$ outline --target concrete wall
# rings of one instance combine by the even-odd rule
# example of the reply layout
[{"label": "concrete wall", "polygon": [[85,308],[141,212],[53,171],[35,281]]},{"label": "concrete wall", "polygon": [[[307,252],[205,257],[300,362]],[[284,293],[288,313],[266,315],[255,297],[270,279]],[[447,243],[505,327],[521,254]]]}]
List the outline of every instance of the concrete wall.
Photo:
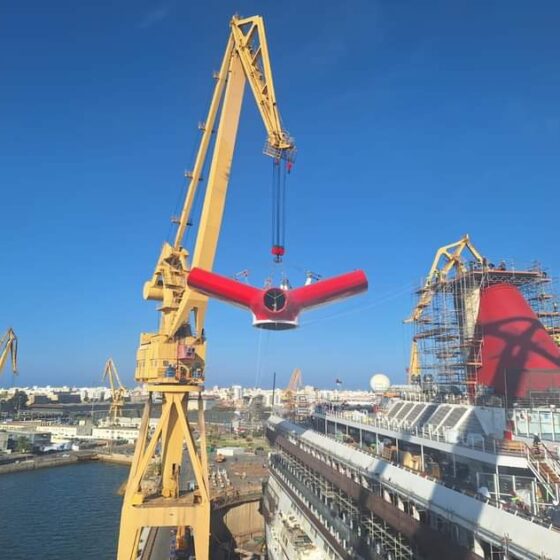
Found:
[{"label": "concrete wall", "polygon": [[66,457],[42,457],[38,459],[32,459],[16,463],[12,463],[4,465],[0,465],[0,474],[4,474],[16,472],[34,470],[40,468],[45,468],[73,464],[78,462],[78,458],[73,455],[69,455]]},{"label": "concrete wall", "polygon": [[96,457],[99,460],[104,462],[120,464],[125,465],[131,465],[132,461],[132,455],[128,455],[116,453],[98,453]]},{"label": "concrete wall", "polygon": [[211,547],[211,559],[216,560],[228,560],[233,557],[233,551],[238,547],[242,547],[253,538],[264,537],[264,519],[260,513],[260,500],[244,503],[234,506],[227,506],[213,510],[211,521],[212,532]]},{"label": "concrete wall", "polygon": [[264,533],[264,519],[259,511],[259,502],[257,501],[243,504],[233,507],[227,511],[223,518],[226,525],[238,545],[249,539],[255,535]]}]

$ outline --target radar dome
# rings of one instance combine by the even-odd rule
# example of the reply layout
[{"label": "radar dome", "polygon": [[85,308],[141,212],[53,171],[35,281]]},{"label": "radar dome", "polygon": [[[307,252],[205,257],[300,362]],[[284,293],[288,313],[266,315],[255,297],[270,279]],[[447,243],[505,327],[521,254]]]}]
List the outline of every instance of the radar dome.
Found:
[{"label": "radar dome", "polygon": [[382,392],[388,389],[391,383],[389,377],[384,374],[379,373],[373,375],[370,380],[370,386],[373,392]]}]

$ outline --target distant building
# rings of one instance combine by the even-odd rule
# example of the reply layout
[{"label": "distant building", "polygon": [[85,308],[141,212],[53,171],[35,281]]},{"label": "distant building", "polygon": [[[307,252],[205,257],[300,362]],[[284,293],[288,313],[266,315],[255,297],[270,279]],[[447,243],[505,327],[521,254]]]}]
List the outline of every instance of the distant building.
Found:
[{"label": "distant building", "polygon": [[28,396],[28,400],[27,404],[30,405],[38,405],[51,404],[52,400],[46,395],[38,394],[32,394]]},{"label": "distant building", "polygon": [[56,440],[65,439],[76,439],[82,437],[87,437],[91,435],[91,426],[83,425],[46,425],[37,427],[37,432],[52,434]]},{"label": "distant building", "polygon": [[243,387],[239,385],[233,385],[231,388],[231,398],[235,401],[240,400],[242,399],[244,394]]},{"label": "distant building", "polygon": [[55,394],[55,401],[62,404],[75,404],[81,402],[81,398],[80,393],[70,392],[59,392]]},{"label": "distant building", "polygon": [[51,444],[51,436],[47,433],[40,433],[33,430],[23,430],[18,429],[14,430],[6,430],[7,438],[7,445],[8,449],[14,450],[17,448],[18,442],[22,439],[26,440],[30,445],[33,451],[39,451],[45,446]]},{"label": "distant building", "polygon": [[135,443],[138,436],[138,429],[132,428],[126,428],[115,426],[111,427],[101,428],[93,428],[92,433],[93,440],[94,439],[116,441],[120,440],[129,443]]}]

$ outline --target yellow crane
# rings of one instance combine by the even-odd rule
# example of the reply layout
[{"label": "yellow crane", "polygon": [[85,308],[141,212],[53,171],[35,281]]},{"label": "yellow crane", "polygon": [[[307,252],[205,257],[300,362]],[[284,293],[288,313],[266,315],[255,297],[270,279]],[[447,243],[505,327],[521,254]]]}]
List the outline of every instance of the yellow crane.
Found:
[{"label": "yellow crane", "polygon": [[[193,267],[212,270],[221,227],[245,85],[249,85],[267,132],[264,152],[276,161],[292,162],[295,148],[293,140],[282,126],[276,99],[263,20],[258,16],[243,18],[234,15],[230,23],[230,34],[220,69],[215,75],[216,82],[206,122],[201,126],[202,134],[193,170],[187,174],[189,183],[173,244],[164,244],[151,279],[144,285],[144,298],[159,302],[160,321],[158,332],[141,334],[137,356],[136,381],[146,384],[148,394],[123,504],[119,539],[118,560],[136,560],[141,531],[145,527],[178,527],[180,536],[187,527],[193,537],[196,560],[209,559],[210,507],[206,437],[201,394],[205,378],[206,338],[204,328],[208,298],[187,287],[186,278]],[[190,222],[196,191],[202,184],[202,172],[210,150],[211,157],[202,210],[192,257],[183,246],[183,237]],[[142,484],[157,449],[161,463],[161,487],[156,495],[144,493]],[[189,492],[182,488],[180,474],[184,458],[184,447],[196,479],[196,491]],[[187,412],[189,398],[198,400],[198,443],[194,438]],[[153,415],[153,393],[161,394],[162,400],[161,414],[153,432],[148,431],[149,418]]]},{"label": "yellow crane", "polygon": [[282,398],[286,412],[287,417],[294,419],[296,412],[296,407],[297,393],[301,386],[302,380],[302,373],[299,368],[295,368],[291,375],[287,386],[283,394]]},{"label": "yellow crane", "polygon": [[416,383],[418,382],[421,374],[421,369],[419,353],[418,347],[418,343],[416,337],[413,337],[410,355],[409,360],[409,365],[407,369],[408,379],[408,384]]},{"label": "yellow crane", "polygon": [[446,281],[451,272],[466,272],[468,264],[464,257],[464,253],[468,251],[471,255],[472,259],[482,266],[486,265],[487,261],[474,246],[470,240],[469,235],[467,234],[458,241],[442,247],[437,251],[427,277],[423,286],[420,291],[420,297],[412,313],[405,321],[405,323],[412,323],[420,320],[424,309],[432,302],[435,285],[439,282]]},{"label": "yellow crane", "polygon": [[[487,266],[487,261],[471,242],[468,233],[458,241],[439,248],[437,251],[424,284],[419,293],[419,299],[411,314],[404,322],[409,323],[417,323],[423,321],[423,313],[433,300],[434,292],[439,283],[447,281],[451,274],[465,272],[468,268],[468,262],[475,262],[482,267]],[[408,371],[408,383],[417,382],[421,373],[421,367],[418,346],[418,341],[415,336],[412,341]],[[465,254],[470,254],[470,261],[465,260]]]},{"label": "yellow crane", "polygon": [[103,380],[109,379],[111,395],[111,404],[109,414],[111,418],[112,424],[116,424],[117,417],[122,415],[126,390],[120,379],[116,366],[112,358],[109,358],[106,362],[104,367]]},{"label": "yellow crane", "polygon": [[0,374],[1,374],[8,358],[8,355],[11,355],[12,373],[17,374],[17,355],[18,339],[13,329],[9,328],[0,340]]}]

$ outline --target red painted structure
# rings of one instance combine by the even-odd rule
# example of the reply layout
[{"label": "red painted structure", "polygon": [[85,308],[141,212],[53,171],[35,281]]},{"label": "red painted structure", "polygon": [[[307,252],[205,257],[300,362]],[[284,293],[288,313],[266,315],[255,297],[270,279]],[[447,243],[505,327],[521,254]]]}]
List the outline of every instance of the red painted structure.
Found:
[{"label": "red painted structure", "polygon": [[305,310],[358,294],[367,290],[368,282],[364,272],[360,270],[323,280],[304,286],[293,289],[285,290],[278,288],[260,289],[238,281],[198,268],[193,268],[188,275],[187,284],[192,288],[208,296],[251,310],[253,317],[253,326],[271,330],[283,330],[297,328],[300,313]]},{"label": "red painted structure", "polygon": [[547,391],[552,388],[560,388],[560,349],[548,334],[530,306],[516,287],[509,284],[496,284],[482,290],[477,323],[478,332],[482,335],[482,364],[477,373],[478,384],[494,388],[496,394],[519,398],[527,397],[530,391]]}]

